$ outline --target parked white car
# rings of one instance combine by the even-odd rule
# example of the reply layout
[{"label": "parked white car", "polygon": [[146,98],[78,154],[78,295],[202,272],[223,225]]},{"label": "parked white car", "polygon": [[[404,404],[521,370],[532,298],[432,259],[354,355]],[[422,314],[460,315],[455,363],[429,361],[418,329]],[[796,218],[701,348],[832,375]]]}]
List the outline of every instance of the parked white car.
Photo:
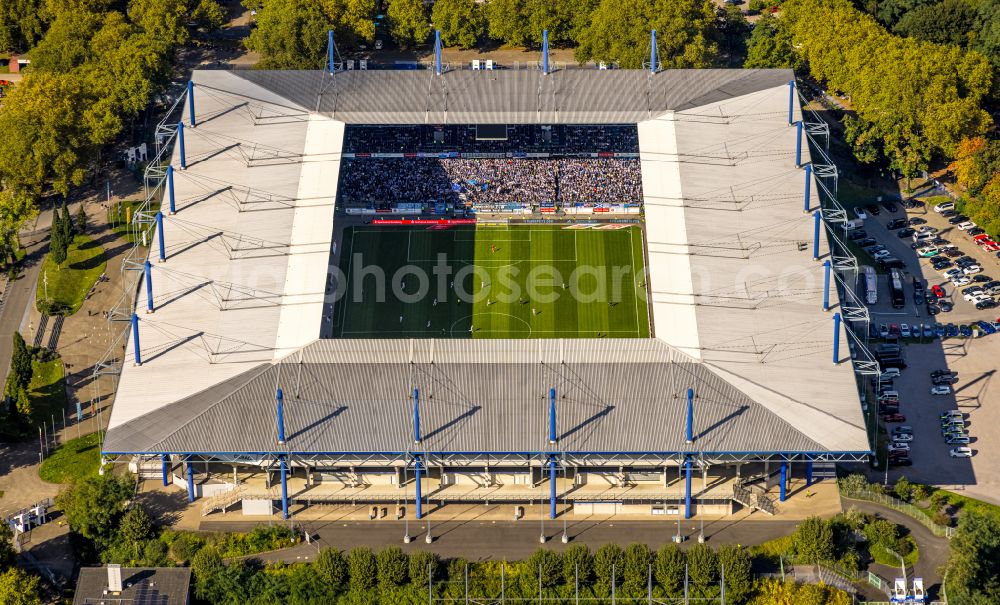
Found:
[{"label": "parked white car", "polygon": [[891,253],[887,250],[879,250],[872,255],[875,260],[880,260],[891,257]]},{"label": "parked white car", "polygon": [[952,279],[952,283],[956,288],[968,285],[968,284],[972,283],[972,279],[967,276],[957,277]]},{"label": "parked white car", "polygon": [[935,213],[941,213],[948,210],[953,210],[955,206],[953,202],[947,202],[936,205],[934,208]]},{"label": "parked white car", "polygon": [[955,458],[968,458],[972,457],[972,451],[970,447],[960,447],[952,448],[949,452],[950,457]]},{"label": "parked white car", "polygon": [[901,441],[894,441],[889,445],[889,449],[892,450],[903,451],[907,451],[907,452],[911,450],[909,443]]},{"label": "parked white car", "polygon": [[900,326],[900,332],[902,337],[907,338],[911,336],[911,329],[908,323],[902,323]]},{"label": "parked white car", "polygon": [[930,395],[948,395],[952,393],[952,388],[947,385],[940,385],[938,386],[934,386],[930,388]]},{"label": "parked white car", "polygon": [[974,228],[978,225],[971,221],[967,221],[957,225],[957,228],[962,231],[966,231],[970,229]]},{"label": "parked white car", "polygon": [[868,218],[866,212],[860,207],[855,207],[854,210],[855,216],[860,220],[865,220]]},{"label": "parked white car", "polygon": [[962,270],[965,275],[972,275],[977,274],[982,272],[981,266],[977,265],[969,265]]}]

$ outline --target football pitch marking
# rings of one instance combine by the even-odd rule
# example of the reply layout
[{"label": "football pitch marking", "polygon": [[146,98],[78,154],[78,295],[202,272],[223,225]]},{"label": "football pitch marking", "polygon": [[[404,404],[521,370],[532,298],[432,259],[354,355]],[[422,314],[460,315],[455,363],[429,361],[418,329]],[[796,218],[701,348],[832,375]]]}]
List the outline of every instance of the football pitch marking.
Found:
[{"label": "football pitch marking", "polygon": [[[525,259],[507,259],[503,260],[481,259],[473,259],[454,257],[446,257],[447,262],[456,263],[475,264],[495,268],[499,268],[495,263],[503,263],[498,266],[512,266],[527,263],[558,263],[562,262],[577,263],[579,258],[577,240],[577,233],[573,232],[573,239],[574,243],[573,248],[574,254],[572,258],[544,259],[533,257]],[[523,230],[527,232],[528,238],[499,239],[493,238],[491,233],[489,242],[492,244],[517,243],[532,243],[532,234],[537,230],[529,228]],[[413,231],[409,231],[407,239],[407,263],[436,263],[438,259],[413,258],[411,254],[411,246]],[[463,238],[453,237],[454,242],[476,242],[476,236],[470,238]],[[458,233],[452,233],[454,237]],[[634,251],[633,259],[634,264]]]},{"label": "football pitch marking", "polygon": [[[638,304],[638,296],[643,295],[637,281],[640,273],[635,273],[632,278],[634,313],[632,317],[633,328],[577,331],[570,335],[566,329],[534,329],[525,319],[509,313],[499,312],[484,312],[474,313],[453,321],[450,328],[441,328],[442,333],[446,333],[453,338],[468,334],[468,338],[475,338],[475,333],[485,338],[495,335],[519,338],[544,337],[642,337],[643,327]],[[342,299],[335,303],[342,307],[334,316],[335,322],[332,327],[336,336],[361,338],[372,337],[441,337],[433,332],[440,326],[429,330],[420,328],[396,330],[344,330],[350,325],[348,320],[350,302]],[[529,263],[558,265],[564,263],[578,264],[579,255],[577,234],[580,230],[573,232],[573,257],[554,260],[527,258],[519,260],[507,259],[494,261],[490,259],[471,260],[465,259],[448,259],[450,263],[478,265],[491,272],[507,266]],[[469,334],[467,330],[456,330],[454,326],[475,316],[494,317],[508,316],[512,318],[525,327],[493,329],[482,327]],[[534,232],[543,230],[526,225],[516,227],[517,232],[526,231],[528,237],[516,238],[492,238],[497,232],[479,235],[488,239],[483,243],[530,243]],[[354,238],[366,232],[382,232],[382,228],[361,228],[353,227],[347,252],[348,260],[354,255]],[[410,259],[413,233],[423,233],[411,230],[407,234],[407,263],[432,263],[437,261]],[[633,268],[637,268],[633,229],[629,229],[629,259]],[[350,285],[354,263],[348,261],[344,277]],[[464,231],[452,231],[453,242],[471,243],[476,239],[459,239],[454,236]],[[507,226],[502,229],[509,235],[512,229]],[[650,317],[646,317],[646,328],[652,330],[649,325]]]}]

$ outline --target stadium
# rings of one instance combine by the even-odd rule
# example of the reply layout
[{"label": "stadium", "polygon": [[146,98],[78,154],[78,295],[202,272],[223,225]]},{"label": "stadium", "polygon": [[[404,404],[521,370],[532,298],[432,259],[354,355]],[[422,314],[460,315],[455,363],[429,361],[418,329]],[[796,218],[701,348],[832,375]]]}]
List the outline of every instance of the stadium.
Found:
[{"label": "stadium", "polygon": [[815,132],[800,108],[791,70],[661,70],[653,53],[648,70],[559,67],[482,64],[387,70],[333,63],[323,71],[198,70],[157,135],[157,154],[147,171],[147,200],[131,220],[137,245],[123,266],[129,288],[109,317],[129,329],[94,375],[115,380],[116,394],[101,453],[182,490],[207,513],[234,508],[248,515],[292,515],[308,506],[396,504],[400,515],[426,516],[428,503],[539,503],[550,514],[726,515],[745,507],[773,514],[789,496],[788,484],[832,475],[834,462],[867,460],[871,450],[858,391],[866,368],[853,334],[862,306],[844,284],[854,282],[835,235],[845,216],[824,197],[823,164],[809,157]]}]

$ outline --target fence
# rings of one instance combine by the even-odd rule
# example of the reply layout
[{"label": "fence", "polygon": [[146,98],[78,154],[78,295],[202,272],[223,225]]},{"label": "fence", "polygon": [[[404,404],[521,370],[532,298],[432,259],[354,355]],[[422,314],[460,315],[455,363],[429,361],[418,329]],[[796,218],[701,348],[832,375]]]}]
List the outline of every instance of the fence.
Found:
[{"label": "fence", "polygon": [[955,530],[951,527],[940,525],[931,520],[923,510],[913,505],[884,494],[875,493],[868,490],[847,490],[841,485],[840,490],[841,495],[846,498],[873,502],[901,512],[915,519],[937,536],[951,539]]}]

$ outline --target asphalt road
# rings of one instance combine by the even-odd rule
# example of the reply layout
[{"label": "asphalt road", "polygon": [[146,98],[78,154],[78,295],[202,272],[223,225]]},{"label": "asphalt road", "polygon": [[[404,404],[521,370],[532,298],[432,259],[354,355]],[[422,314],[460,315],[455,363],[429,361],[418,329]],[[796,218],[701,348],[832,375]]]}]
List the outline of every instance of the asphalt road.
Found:
[{"label": "asphalt road", "polygon": [[0,373],[5,377],[9,369],[12,350],[12,334],[20,328],[27,306],[32,299],[41,265],[41,261],[47,249],[48,242],[46,235],[48,230],[22,235],[22,241],[27,243],[22,273],[16,281],[9,282],[3,295],[2,309],[0,309],[0,355]]},{"label": "asphalt road", "polygon": [[[942,577],[941,571],[947,562],[949,554],[949,544],[947,539],[935,536],[929,529],[907,515],[871,502],[850,500],[845,500],[845,506],[853,506],[864,512],[878,515],[894,523],[907,527],[919,550],[918,562],[913,569],[907,569],[907,578],[919,577],[923,578],[925,588],[932,600],[940,597]],[[890,580],[901,576],[901,569],[873,564],[872,571]]]},{"label": "asphalt road", "polygon": [[[254,557],[262,560],[291,562],[309,560],[321,547],[332,546],[345,550],[358,546],[367,546],[375,549],[394,544],[406,551],[431,550],[443,558],[464,557],[470,560],[519,559],[529,557],[540,545],[541,524],[536,520],[481,522],[476,521],[432,523],[431,530],[434,540],[429,546],[425,541],[426,523],[411,522],[408,529],[413,539],[409,545],[403,543],[405,523],[393,520],[382,520],[371,522],[304,522],[295,523],[316,538],[312,543]],[[568,545],[582,543],[593,549],[610,542],[626,545],[633,542],[643,542],[655,549],[669,543],[677,532],[677,520],[652,522],[636,521],[601,522],[567,519]],[[790,534],[796,525],[797,521],[747,520],[740,518],[706,522],[705,533],[707,544],[715,545],[736,543],[746,545],[756,544]],[[564,522],[545,520],[544,531],[547,538],[546,546],[558,550],[567,547],[561,543]],[[259,523],[203,522],[199,529],[211,531],[248,531]],[[681,547],[696,544],[701,523],[681,520],[681,534],[687,538]]]}]

